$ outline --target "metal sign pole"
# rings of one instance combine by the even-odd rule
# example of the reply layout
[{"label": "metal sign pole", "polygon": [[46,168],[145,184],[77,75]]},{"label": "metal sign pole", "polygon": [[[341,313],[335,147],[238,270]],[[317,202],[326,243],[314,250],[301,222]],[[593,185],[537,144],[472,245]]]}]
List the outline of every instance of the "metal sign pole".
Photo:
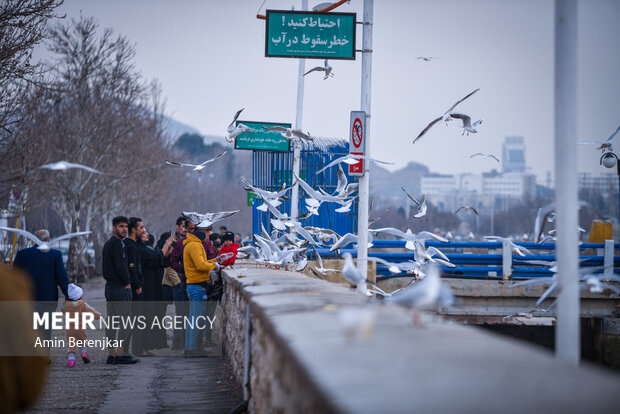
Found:
[{"label": "metal sign pole", "polygon": [[[305,59],[301,58],[299,59],[298,72],[297,99],[295,128],[301,130],[302,126],[303,101],[304,87]],[[295,138],[293,141],[293,174],[299,176],[300,172],[300,159],[301,143],[299,138]],[[299,216],[298,206],[299,204],[299,185],[294,182],[291,192],[291,204],[290,215],[293,219]],[[308,8],[308,0],[302,0],[302,11],[306,11]],[[292,175],[291,180],[294,180]]]},{"label": "metal sign pole", "polygon": [[[366,156],[370,156],[369,134],[370,124],[371,80],[372,58],[372,33],[373,11],[373,0],[364,0],[363,21],[362,60],[361,101],[361,110],[366,113],[366,129],[364,138],[365,152]],[[370,179],[369,162],[364,162],[365,173],[359,180],[359,198],[358,221],[358,259],[367,259],[368,255],[368,229],[369,207],[369,183]],[[357,260],[358,268],[363,275],[367,275],[368,264],[367,260]],[[365,294],[366,292],[366,283],[360,283],[357,288]]]},{"label": "metal sign pole", "polygon": [[577,63],[577,0],[555,0],[555,161],[556,189],[555,194],[557,210],[557,255],[559,292],[557,310],[557,320],[555,340],[556,357],[577,365],[580,358],[580,332],[578,270],[578,229],[577,158],[576,119],[577,111],[576,77]]}]

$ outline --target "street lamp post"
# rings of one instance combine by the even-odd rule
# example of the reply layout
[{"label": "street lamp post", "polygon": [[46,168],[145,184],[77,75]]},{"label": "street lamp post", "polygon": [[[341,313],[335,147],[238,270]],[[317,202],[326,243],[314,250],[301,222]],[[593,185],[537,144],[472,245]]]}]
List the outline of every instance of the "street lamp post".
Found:
[{"label": "street lamp post", "polygon": [[619,189],[618,193],[619,197],[619,206],[618,204],[619,212],[619,226],[620,224],[620,163],[618,157],[615,153],[609,151],[601,155],[600,164],[608,168],[612,168],[615,166],[617,167],[617,171],[619,183]]}]

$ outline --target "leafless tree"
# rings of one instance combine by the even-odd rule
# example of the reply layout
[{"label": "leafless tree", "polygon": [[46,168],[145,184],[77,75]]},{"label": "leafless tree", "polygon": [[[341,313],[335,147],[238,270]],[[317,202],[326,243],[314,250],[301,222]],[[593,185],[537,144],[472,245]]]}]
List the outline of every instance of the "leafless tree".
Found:
[{"label": "leafless tree", "polygon": [[[32,198],[42,200],[51,205],[64,224],[66,233],[90,229],[92,223],[115,212],[137,209],[152,196],[152,185],[158,181],[160,166],[167,150],[162,125],[162,107],[159,89],[156,84],[146,82],[134,67],[134,49],[127,39],[106,29],[99,35],[98,25],[93,18],[83,18],[65,25],[59,25],[51,29],[49,73],[53,82],[53,88],[31,90],[22,106],[23,116],[27,119],[16,132],[14,145],[34,147],[28,154],[12,161],[22,177],[30,185]],[[73,281],[84,274],[82,256],[85,245],[85,239],[71,239],[67,268]],[[86,165],[104,172],[104,176],[77,169],[57,172],[35,170],[36,165],[64,160]],[[108,229],[97,224],[93,229]],[[94,240],[100,240],[102,235],[96,234]]]},{"label": "leafless tree", "polygon": [[25,84],[36,84],[40,86],[42,72],[39,66],[31,62],[33,48],[46,38],[46,27],[49,20],[58,17],[55,13],[55,9],[62,4],[64,0],[1,0],[0,5],[0,140],[10,134],[15,124],[19,122],[19,118],[15,116],[16,104]]}]

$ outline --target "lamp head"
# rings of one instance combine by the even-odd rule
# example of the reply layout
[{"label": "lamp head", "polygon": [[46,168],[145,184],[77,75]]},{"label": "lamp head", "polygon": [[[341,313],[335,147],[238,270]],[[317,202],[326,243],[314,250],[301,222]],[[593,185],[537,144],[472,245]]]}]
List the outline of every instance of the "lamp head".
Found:
[{"label": "lamp head", "polygon": [[617,162],[617,158],[614,153],[610,153],[608,152],[601,157],[601,164],[605,166],[607,168],[612,168],[616,166]]}]

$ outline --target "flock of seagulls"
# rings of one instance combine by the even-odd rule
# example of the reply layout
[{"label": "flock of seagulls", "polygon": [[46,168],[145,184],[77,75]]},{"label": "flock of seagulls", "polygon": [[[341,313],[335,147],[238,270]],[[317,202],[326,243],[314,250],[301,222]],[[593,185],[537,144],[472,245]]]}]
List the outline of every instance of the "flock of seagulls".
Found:
[{"label": "flock of seagulls", "polygon": [[[245,178],[241,179],[244,189],[251,192],[264,202],[256,209],[268,213],[274,230],[270,235],[261,225],[261,235],[253,234],[255,245],[240,247],[238,251],[240,256],[252,257],[257,262],[274,265],[293,264],[296,271],[303,271],[309,264],[307,253],[313,254],[315,264],[309,269],[318,279],[338,270],[325,267],[318,248],[329,248],[330,252],[339,252],[348,245],[358,243],[357,235],[349,233],[341,236],[332,230],[301,225],[299,220],[317,214],[323,203],[334,203],[341,206],[334,211],[341,213],[349,212],[360,185],[348,182],[341,164],[354,165],[361,159],[376,163],[393,164],[366,156],[346,155],[333,160],[315,173],[319,174],[334,166],[338,166],[336,191],[331,194],[321,188],[316,189],[295,174],[293,184],[297,184],[304,190],[307,213],[298,217],[290,217],[278,210],[291,187],[282,186],[278,191],[267,191],[255,186]],[[405,248],[413,252],[413,260],[397,263],[374,257],[367,258],[387,267],[390,272],[396,274],[404,272],[414,276],[408,286],[389,293],[372,284],[369,292],[385,297],[385,303],[404,305],[417,309],[436,309],[440,306],[448,306],[454,303],[454,296],[448,287],[441,282],[439,266],[455,267],[441,250],[433,246],[425,248],[424,241],[429,240],[448,242],[448,239],[426,231],[415,233],[408,229],[404,232],[396,228],[384,227],[369,230],[368,248],[372,246],[373,239],[382,234],[406,241]],[[462,135],[476,134],[484,119],[473,121],[470,115],[455,112],[457,106],[477,93],[480,89],[476,89],[454,103],[442,114],[430,122],[414,139],[414,144],[439,122],[447,124],[454,119],[461,120]],[[620,295],[620,289],[606,282],[620,282],[620,277],[593,274],[589,270],[580,274],[580,289],[598,293],[606,289]],[[183,211],[182,215],[203,229],[240,211],[235,210],[212,213],[202,213]],[[341,254],[344,263],[341,272],[344,278],[352,287],[369,282],[355,264],[350,252],[346,251]],[[0,227],[2,231],[13,232],[34,242],[41,251],[48,251],[51,244],[74,237],[90,235],[91,231],[66,234],[47,242],[24,230],[5,227]],[[540,243],[553,237],[553,230],[543,235],[544,223],[554,221],[554,204],[539,208],[536,219],[534,233],[536,241]],[[514,287],[550,284],[535,305],[540,306],[558,287],[557,274],[552,277],[526,281],[512,285]],[[288,140],[315,140],[311,134],[298,129],[275,126],[263,126],[266,131],[276,133]],[[230,144],[242,133],[257,131],[237,121],[244,108],[236,112],[226,131],[225,138]],[[69,169],[81,169],[91,173],[104,175],[105,173],[84,165],[61,161],[39,166],[39,170],[65,171]],[[483,239],[501,242],[515,254],[522,257],[532,255],[531,251],[506,238],[486,235]],[[225,156],[226,150],[218,155],[199,164],[191,164],[165,160],[165,165],[190,168],[199,174],[210,164]],[[427,196],[423,194],[419,202],[402,186],[402,190],[418,209],[413,218],[423,218],[427,213]],[[604,141],[579,142],[582,144],[596,144],[601,152],[612,151],[612,141],[620,130],[620,126]],[[304,73],[321,72],[324,80],[334,76],[333,69],[326,58],[323,66],[314,67]],[[554,274],[558,269],[553,262],[525,260],[529,264],[547,266]],[[478,212],[473,206],[460,206],[455,213],[470,212],[478,216]],[[500,161],[495,155],[478,152],[468,158],[478,157]],[[418,56],[417,60],[428,62],[439,58],[431,56]],[[555,303],[545,309],[536,309],[533,311],[548,311]]]}]

